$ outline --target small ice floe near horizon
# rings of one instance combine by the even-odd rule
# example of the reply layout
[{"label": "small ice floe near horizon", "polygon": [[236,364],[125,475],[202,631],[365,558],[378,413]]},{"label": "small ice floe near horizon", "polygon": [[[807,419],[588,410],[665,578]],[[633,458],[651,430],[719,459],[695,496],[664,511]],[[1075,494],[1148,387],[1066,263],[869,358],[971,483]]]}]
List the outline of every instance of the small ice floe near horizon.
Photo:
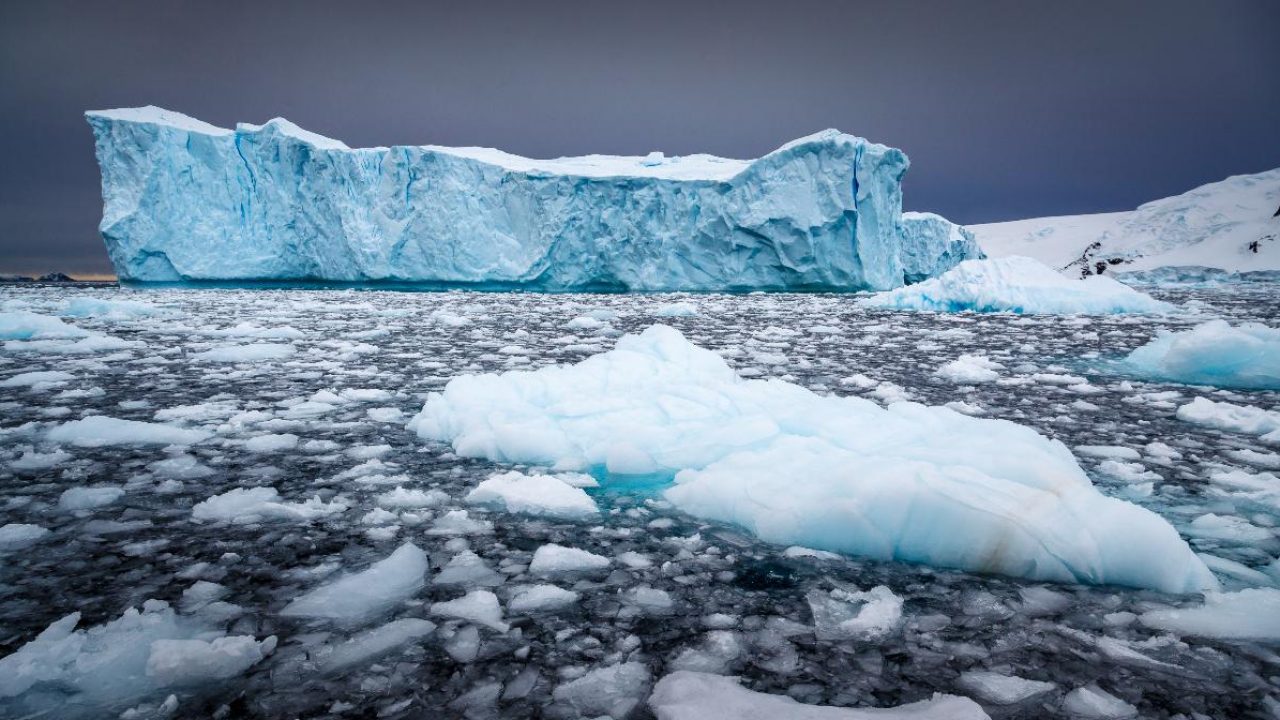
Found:
[{"label": "small ice floe near horizon", "polygon": [[1092,315],[1129,313],[1160,314],[1174,311],[1173,306],[1105,276],[1094,276],[1083,279],[1069,278],[1031,258],[1012,256],[1004,258],[965,261],[937,277],[912,285],[880,293],[858,301],[861,307],[872,309],[1031,314],[1087,314]]},{"label": "small ice floe near horizon", "polygon": [[740,720],[744,718],[772,718],[792,720],[991,720],[979,705],[969,698],[951,695],[937,694],[930,699],[895,707],[866,710],[844,707],[817,706],[802,704],[789,696],[752,691],[742,686],[737,678],[690,671],[678,671],[664,677],[657,682],[647,703],[658,720]]},{"label": "small ice floe near horizon", "polygon": [[1122,362],[1124,369],[1140,377],[1181,383],[1251,390],[1280,390],[1280,330],[1257,323],[1245,323],[1234,326],[1224,320],[1212,320],[1180,332],[1160,331],[1153,340],[1129,353]]},{"label": "small ice floe near horizon", "polygon": [[663,497],[693,515],[743,526],[764,540],[872,557],[1065,582],[1112,583],[1184,592],[1219,586],[1216,579],[1166,521],[1145,509],[1098,493],[1065,447],[1013,422],[973,418],[942,408],[899,402],[884,409],[862,399],[820,396],[787,382],[741,380],[719,355],[693,345],[674,329],[659,325],[619,340],[615,349],[573,365],[457,378],[429,399],[409,427],[422,438],[449,442],[460,455],[575,470],[601,466],[616,476],[668,473],[676,481]]}]

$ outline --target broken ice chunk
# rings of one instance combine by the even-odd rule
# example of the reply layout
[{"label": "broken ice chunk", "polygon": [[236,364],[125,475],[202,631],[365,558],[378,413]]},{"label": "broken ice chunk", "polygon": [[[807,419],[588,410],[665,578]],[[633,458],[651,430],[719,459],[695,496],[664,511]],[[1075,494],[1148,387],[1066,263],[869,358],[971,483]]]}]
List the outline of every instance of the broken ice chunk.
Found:
[{"label": "broken ice chunk", "polygon": [[427,554],[411,542],[406,542],[386,558],[375,563],[366,570],[348,575],[312,590],[289,603],[281,612],[283,616],[325,618],[348,622],[358,622],[385,611],[411,597],[424,586],[428,565]]}]

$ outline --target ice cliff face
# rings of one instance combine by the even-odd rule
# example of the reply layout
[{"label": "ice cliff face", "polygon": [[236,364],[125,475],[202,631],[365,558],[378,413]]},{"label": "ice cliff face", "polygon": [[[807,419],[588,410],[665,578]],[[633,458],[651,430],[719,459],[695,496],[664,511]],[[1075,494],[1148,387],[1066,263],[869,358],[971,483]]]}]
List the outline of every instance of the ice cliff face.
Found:
[{"label": "ice cliff face", "polygon": [[536,161],[488,149],[425,146],[355,149],[306,131],[282,119],[228,130],[154,107],[86,113],[96,137],[105,204],[101,230],[117,273],[122,280],[154,282],[276,280],[385,281],[559,290],[887,289],[937,274],[978,252],[971,238],[954,232],[948,223],[902,219],[900,181],[909,164],[903,152],[831,130],[794,141],[753,162],[698,155],[678,158],[593,156]]}]

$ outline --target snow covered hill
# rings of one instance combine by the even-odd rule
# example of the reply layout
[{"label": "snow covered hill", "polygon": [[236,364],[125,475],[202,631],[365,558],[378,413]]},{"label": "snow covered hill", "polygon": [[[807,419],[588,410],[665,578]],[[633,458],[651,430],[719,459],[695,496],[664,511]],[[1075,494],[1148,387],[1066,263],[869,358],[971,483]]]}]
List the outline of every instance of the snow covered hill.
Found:
[{"label": "snow covered hill", "polygon": [[1026,255],[1068,272],[1088,275],[1100,272],[1135,272],[1174,267],[1204,267],[1233,272],[1280,271],[1280,168],[1256,174],[1235,176],[1196,188],[1183,194],[1146,203],[1134,211],[1040,218],[969,226],[985,252],[992,257]]}]

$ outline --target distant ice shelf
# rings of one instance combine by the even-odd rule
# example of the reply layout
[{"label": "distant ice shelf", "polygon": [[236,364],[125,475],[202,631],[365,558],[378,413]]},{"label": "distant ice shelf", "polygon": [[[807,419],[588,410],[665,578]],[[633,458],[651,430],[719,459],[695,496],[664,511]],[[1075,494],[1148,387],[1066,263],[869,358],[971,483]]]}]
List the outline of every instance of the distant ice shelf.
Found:
[{"label": "distant ice shelf", "polygon": [[260,281],[388,283],[568,291],[884,290],[934,276],[980,253],[971,233],[936,215],[901,213],[901,180],[910,163],[903,152],[831,129],[801,138],[751,162],[705,155],[589,156],[538,161],[491,149],[406,146],[353,149],[281,119],[226,130],[166,109],[148,107],[87,112],[95,136],[105,204],[101,230],[118,277],[133,282]]}]

